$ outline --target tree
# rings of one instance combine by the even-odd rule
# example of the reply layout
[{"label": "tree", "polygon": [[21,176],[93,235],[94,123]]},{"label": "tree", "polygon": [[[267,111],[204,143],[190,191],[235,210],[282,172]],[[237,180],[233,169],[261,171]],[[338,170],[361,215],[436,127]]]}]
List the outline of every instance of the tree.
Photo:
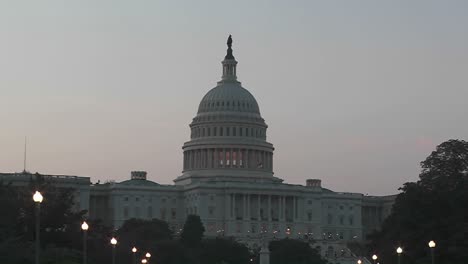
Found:
[{"label": "tree", "polygon": [[437,263],[458,264],[465,263],[468,258],[468,241],[466,237],[468,230],[468,214],[466,208],[468,201],[468,143],[462,140],[449,140],[439,145],[421,164],[420,180],[416,182],[405,183],[396,199],[390,215],[384,222],[381,231],[370,235],[371,242],[368,248],[373,251],[378,251],[383,262],[393,262],[396,258],[395,247],[400,246],[404,247],[404,253],[405,263],[430,263],[430,250],[427,244],[429,240],[435,240],[437,244],[435,255]]},{"label": "tree", "polygon": [[224,238],[212,238],[203,240],[202,245],[201,263],[208,264],[218,264],[223,262],[231,264],[249,264],[250,256],[249,250],[246,245],[239,243],[232,239]]},{"label": "tree", "polygon": [[203,225],[199,216],[197,215],[188,215],[184,225],[183,230],[181,234],[181,243],[188,247],[196,247],[200,246],[203,236],[205,229]]},{"label": "tree", "polygon": [[317,250],[311,247],[309,243],[298,240],[285,238],[281,240],[271,241],[269,245],[270,255],[271,264],[282,264],[286,263],[291,264],[327,264],[326,260],[322,259],[322,258]]},{"label": "tree", "polygon": [[[36,190],[40,190],[44,197],[44,201],[41,205],[41,230],[41,246],[46,254],[49,248],[63,248],[76,249],[81,248],[80,235],[80,223],[86,211],[81,211],[77,212],[74,208],[74,190],[70,188],[58,188],[44,179],[40,174],[36,173],[33,178],[31,173],[31,182],[26,186],[13,186],[8,183],[0,183],[0,208],[5,211],[0,218],[0,263],[12,263],[32,262],[34,254],[33,246],[35,229],[34,225],[35,221],[34,209],[35,205],[32,199],[32,195]],[[77,254],[73,251],[72,256]]]},{"label": "tree", "polygon": [[124,262],[131,262],[132,252],[129,250],[135,246],[138,250],[139,254],[144,254],[149,251],[153,255],[160,251],[160,247],[156,244],[161,241],[167,241],[172,239],[172,232],[166,222],[158,219],[146,220],[133,218],[128,220],[117,230],[116,235],[118,238],[118,257]]}]

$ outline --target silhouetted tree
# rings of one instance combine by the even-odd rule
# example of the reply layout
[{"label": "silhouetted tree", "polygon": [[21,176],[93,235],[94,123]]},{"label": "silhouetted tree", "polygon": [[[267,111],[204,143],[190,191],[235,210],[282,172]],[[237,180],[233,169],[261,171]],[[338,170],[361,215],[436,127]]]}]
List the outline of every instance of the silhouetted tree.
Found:
[{"label": "silhouetted tree", "polygon": [[311,247],[309,243],[303,241],[292,239],[281,239],[283,240],[271,241],[269,245],[270,255],[270,263],[273,264],[325,264],[328,262],[322,258],[317,250]]},{"label": "silhouetted tree", "polygon": [[431,240],[435,240],[437,245],[435,249],[435,256],[437,264],[457,264],[468,263],[468,241],[465,236],[468,232],[468,212],[466,208],[468,201],[468,143],[462,140],[449,140],[439,145],[421,164],[422,169],[419,181],[407,183],[401,188],[402,192],[397,197],[390,216],[385,220],[380,232],[373,233],[370,237],[372,241],[368,248],[379,253],[384,263],[396,261],[395,247],[400,246],[404,247],[404,263],[430,263],[430,250],[427,243]]},{"label": "silhouetted tree", "polygon": [[183,228],[181,235],[181,241],[185,246],[190,247],[196,247],[200,246],[205,230],[200,218],[198,215],[188,215]]},{"label": "silhouetted tree", "polygon": [[238,264],[248,264],[250,259],[250,254],[249,250],[246,245],[239,243],[232,239],[228,238],[210,238],[202,241],[202,247],[201,262],[205,264],[218,264],[223,262],[227,263]]}]

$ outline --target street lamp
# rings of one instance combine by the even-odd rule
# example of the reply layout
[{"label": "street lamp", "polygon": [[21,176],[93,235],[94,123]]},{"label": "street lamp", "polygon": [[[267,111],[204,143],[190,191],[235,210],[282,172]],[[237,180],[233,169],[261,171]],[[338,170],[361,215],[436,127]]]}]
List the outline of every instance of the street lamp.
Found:
[{"label": "street lamp", "polygon": [[135,247],[132,248],[133,260],[133,264],[136,264],[136,256],[137,248]]},{"label": "street lamp", "polygon": [[436,243],[432,240],[428,243],[429,248],[430,246],[431,254],[431,258],[432,264],[436,263],[435,262],[434,257],[434,248],[436,247]]},{"label": "street lamp", "polygon": [[145,255],[146,258],[150,258],[151,256],[151,255],[148,251]]},{"label": "street lamp", "polygon": [[358,258],[357,264],[361,264],[363,262],[359,259]]},{"label": "street lamp", "polygon": [[36,250],[35,259],[35,264],[39,264],[40,244],[40,205],[43,201],[43,197],[39,191],[36,191],[33,196],[33,200],[36,204],[35,209],[35,219],[36,217],[35,226],[36,235],[35,252]]},{"label": "street lamp", "polygon": [[141,263],[146,264],[147,262],[147,260],[146,259],[143,259],[142,258]]},{"label": "street lamp", "polygon": [[401,264],[401,254],[403,253],[403,249],[400,247],[399,246],[396,250],[396,251],[398,255],[398,264]]},{"label": "street lamp", "polygon": [[112,264],[115,264],[116,247],[117,242],[116,238],[112,237],[110,241],[110,242],[112,245]]},{"label": "street lamp", "polygon": [[89,229],[89,225],[85,222],[87,221],[83,221],[82,226],[81,224],[81,228],[83,231],[83,264],[86,264],[87,262],[87,230]]},{"label": "street lamp", "polygon": [[372,257],[374,264],[376,263],[376,261],[378,258],[376,254],[375,253]]}]

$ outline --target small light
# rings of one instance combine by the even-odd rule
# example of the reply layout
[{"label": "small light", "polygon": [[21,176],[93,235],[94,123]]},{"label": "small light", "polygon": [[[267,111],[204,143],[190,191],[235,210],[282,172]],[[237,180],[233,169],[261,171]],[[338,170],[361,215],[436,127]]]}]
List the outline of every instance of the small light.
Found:
[{"label": "small light", "polygon": [[145,256],[147,257],[145,258],[150,258],[151,256],[152,255],[148,252],[148,254],[147,252]]},{"label": "small light", "polygon": [[428,244],[429,247],[431,248],[435,248],[436,244],[432,239]]},{"label": "small light", "polygon": [[362,262],[359,258],[357,262],[359,264],[361,264]]},{"label": "small light", "polygon": [[398,247],[396,251],[399,255],[400,254],[403,252],[403,249],[400,247]]},{"label": "small light", "polygon": [[112,237],[110,241],[111,244],[115,246],[117,243],[117,242],[116,238]]},{"label": "small light", "polygon": [[81,227],[83,231],[87,231],[89,227],[89,225],[85,222],[87,221],[84,221],[81,226]]},{"label": "small light", "polygon": [[33,198],[34,202],[39,203],[41,203],[43,201],[43,197],[39,191],[36,191],[34,195],[33,194]]},{"label": "small light", "polygon": [[146,264],[147,262],[147,260],[146,259],[143,259],[142,258],[141,263]]},{"label": "small light", "polygon": [[372,258],[374,261],[378,259],[377,255],[374,254],[372,257]]},{"label": "small light", "polygon": [[137,252],[137,248],[135,247],[133,247],[132,250],[133,253],[136,253]]}]

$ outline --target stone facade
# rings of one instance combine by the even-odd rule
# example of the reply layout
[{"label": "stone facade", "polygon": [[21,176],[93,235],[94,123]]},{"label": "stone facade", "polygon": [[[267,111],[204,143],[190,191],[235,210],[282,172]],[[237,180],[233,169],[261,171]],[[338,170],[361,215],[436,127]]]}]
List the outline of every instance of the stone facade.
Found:
[{"label": "stone facade", "polygon": [[[372,197],[357,193],[336,192],[323,188],[319,179],[309,179],[304,186],[284,183],[282,179],[274,176],[273,167],[274,146],[267,141],[267,126],[260,113],[260,109],[255,99],[249,91],[241,86],[236,74],[237,62],[232,54],[232,49],[229,44],[227,55],[222,62],[223,73],[221,81],[203,97],[199,105],[198,111],[190,125],[191,133],[190,141],[183,143],[183,165],[182,174],[174,180],[175,185],[164,185],[148,180],[144,171],[132,172],[131,180],[101,184],[90,184],[87,177],[76,177],[52,176],[59,184],[77,186],[80,208],[89,210],[89,218],[100,219],[118,229],[129,218],[151,219],[156,218],[167,221],[176,234],[180,232],[187,215],[196,214],[200,216],[204,224],[207,236],[232,236],[253,246],[258,246],[262,239],[271,239],[287,237],[316,240],[321,247],[322,254],[332,259],[345,258],[351,256],[345,246],[346,242],[363,240],[368,233],[379,228],[382,222],[390,212],[395,196]],[[18,181],[22,176],[10,175],[10,180]]]}]

